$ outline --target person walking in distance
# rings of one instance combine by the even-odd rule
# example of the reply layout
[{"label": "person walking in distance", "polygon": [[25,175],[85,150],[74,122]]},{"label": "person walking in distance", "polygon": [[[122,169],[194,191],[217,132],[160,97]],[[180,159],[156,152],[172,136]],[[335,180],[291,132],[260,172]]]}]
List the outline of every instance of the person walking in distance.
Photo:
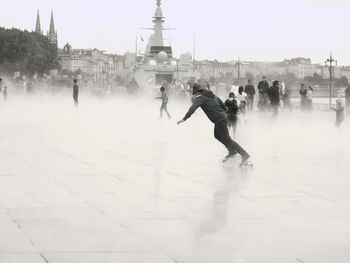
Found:
[{"label": "person walking in distance", "polygon": [[76,106],[78,106],[78,100],[79,90],[79,86],[77,84],[77,79],[74,79],[73,82],[73,97],[75,105]]},{"label": "person walking in distance", "polygon": [[192,113],[193,114],[200,106],[204,112],[211,122],[213,122],[215,126],[214,129],[214,135],[217,140],[224,144],[228,151],[228,155],[223,159],[232,158],[236,153],[240,154],[242,158],[241,165],[246,165],[249,161],[249,155],[239,144],[232,140],[229,134],[228,127],[227,123],[226,110],[224,103],[216,96],[212,92],[208,91],[204,91],[200,85],[196,84],[193,87],[193,93],[192,93],[195,97],[194,103],[190,108],[183,119],[179,120],[176,124],[181,124],[191,117]]},{"label": "person walking in distance", "polygon": [[244,90],[243,86],[240,86],[238,92],[237,96],[236,97],[239,103],[239,110],[240,116],[241,114],[243,118],[242,118],[245,124],[247,123],[246,112],[246,110],[248,103],[249,100],[247,94],[244,92],[242,91]]},{"label": "person walking in distance", "polygon": [[347,109],[347,113],[350,112],[350,85],[348,85],[347,89],[345,91],[345,108]]},{"label": "person walking in distance", "polygon": [[291,97],[290,90],[282,81],[281,86],[281,96],[283,103],[283,110],[287,109],[287,107],[290,112],[291,110]]},{"label": "person walking in distance", "polygon": [[304,84],[302,82],[300,85],[299,93],[301,97],[300,98],[300,105],[302,110],[305,110],[307,107],[307,95],[308,91]]},{"label": "person walking in distance", "polygon": [[160,110],[160,118],[162,118],[163,112],[164,110],[170,120],[171,116],[168,111],[167,108],[168,101],[168,97],[165,91],[165,88],[163,87],[160,88],[161,94],[161,96],[154,99],[161,99],[162,101],[161,107]]},{"label": "person walking in distance", "polygon": [[248,110],[251,110],[252,112],[254,105],[254,98],[256,93],[254,85],[252,84],[252,80],[249,79],[248,82],[249,83],[245,86],[245,90],[244,90],[248,97]]},{"label": "person walking in distance", "polygon": [[343,101],[341,99],[337,99],[336,102],[336,108],[332,107],[330,108],[336,112],[336,121],[335,126],[339,128],[344,119],[344,110]]},{"label": "person walking in distance", "polygon": [[267,93],[269,89],[269,84],[266,80],[266,78],[267,77],[263,76],[261,81],[258,83],[259,99],[258,106],[260,110],[265,111],[268,109],[268,95]]},{"label": "person walking in distance", "polygon": [[238,106],[237,101],[235,98],[235,94],[232,92],[229,93],[229,97],[225,102],[225,104],[227,116],[228,129],[230,129],[232,126],[233,132],[234,137],[236,133],[237,124],[237,120]]},{"label": "person walking in distance", "polygon": [[280,92],[279,81],[275,80],[272,85],[269,89],[268,91],[268,95],[270,100],[270,104],[273,110],[273,119],[275,119],[278,115],[278,108],[280,104]]},{"label": "person walking in distance", "polygon": [[5,86],[3,90],[3,97],[6,102],[7,99],[7,86]]},{"label": "person walking in distance", "polygon": [[311,110],[310,111],[312,110],[312,106],[313,92],[314,91],[312,87],[310,86],[309,86],[307,91],[306,98],[306,106],[307,110]]}]

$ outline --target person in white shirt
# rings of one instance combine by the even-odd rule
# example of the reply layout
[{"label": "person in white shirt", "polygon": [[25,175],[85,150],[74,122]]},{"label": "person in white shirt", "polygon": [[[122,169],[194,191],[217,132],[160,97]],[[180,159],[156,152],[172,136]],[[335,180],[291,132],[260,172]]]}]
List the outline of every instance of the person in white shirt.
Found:
[{"label": "person in white shirt", "polygon": [[239,111],[242,116],[245,123],[247,122],[246,115],[246,109],[248,102],[248,97],[246,93],[244,92],[244,88],[243,86],[239,86],[238,93],[236,96],[237,99],[239,104]]},{"label": "person in white shirt", "polygon": [[236,96],[238,93],[239,87],[237,83],[237,81],[235,81],[231,88],[230,92],[233,92]]}]

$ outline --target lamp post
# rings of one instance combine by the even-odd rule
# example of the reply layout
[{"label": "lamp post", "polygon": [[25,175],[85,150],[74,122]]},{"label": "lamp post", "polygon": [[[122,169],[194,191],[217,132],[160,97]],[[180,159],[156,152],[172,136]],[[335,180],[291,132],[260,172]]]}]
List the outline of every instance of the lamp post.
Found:
[{"label": "lamp post", "polygon": [[177,89],[179,86],[179,61],[176,61],[176,65],[177,75]]},{"label": "lamp post", "polygon": [[240,82],[241,68],[242,64],[240,60],[240,58],[238,58],[238,60],[236,64],[235,65],[235,66],[237,70],[238,84],[239,86]]},{"label": "lamp post", "polygon": [[332,57],[332,53],[330,53],[330,57],[325,61],[325,65],[326,69],[328,66],[329,70],[329,83],[330,81],[329,88],[329,106],[331,109],[332,103],[332,97],[333,79],[333,71],[334,63],[336,67],[337,65],[337,60],[336,60]]}]

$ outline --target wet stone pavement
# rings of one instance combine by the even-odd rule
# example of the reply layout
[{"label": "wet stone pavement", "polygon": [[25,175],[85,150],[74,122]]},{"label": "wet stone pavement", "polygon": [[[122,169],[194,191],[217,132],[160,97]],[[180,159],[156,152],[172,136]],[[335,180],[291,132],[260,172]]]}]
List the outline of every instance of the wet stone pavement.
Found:
[{"label": "wet stone pavement", "polygon": [[269,113],[249,113],[247,124],[239,123],[236,140],[243,145],[252,156],[254,168],[239,169],[238,160],[222,164],[226,151],[213,137],[213,126],[200,110],[184,124],[177,126],[176,121],[184,116],[189,103],[169,102],[169,110],[174,119],[158,119],[159,102],[149,99],[132,101],[115,99],[105,100],[82,98],[77,110],[70,99],[43,98],[13,101],[0,105],[0,263],[7,263],[176,263],[350,263],[350,161],[350,120],[345,120],[341,129],[334,128],[335,113],[326,111],[303,113],[299,111],[284,112],[273,122]]}]

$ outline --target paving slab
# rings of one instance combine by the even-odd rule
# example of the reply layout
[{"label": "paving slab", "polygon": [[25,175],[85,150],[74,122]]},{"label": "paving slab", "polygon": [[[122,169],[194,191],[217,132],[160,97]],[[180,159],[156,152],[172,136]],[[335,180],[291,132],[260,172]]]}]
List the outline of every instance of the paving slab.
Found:
[{"label": "paving slab", "polygon": [[109,263],[136,263],[141,262],[164,263],[288,263],[329,262],[346,263],[350,262],[350,212],[350,178],[350,146],[350,122],[346,119],[340,130],[334,127],[335,113],[326,111],[302,112],[281,112],[277,121],[272,121],[270,112],[248,112],[248,123],[239,122],[236,139],[251,153],[254,168],[241,169],[236,162],[221,163],[227,151],[213,138],[213,126],[200,109],[182,126],[176,126],[176,120],[182,118],[190,103],[172,101],[168,107],[175,119],[158,119],[159,105],[149,98],[135,99],[116,98],[105,100],[98,100],[82,95],[82,103],[75,109],[67,98],[46,98],[27,100],[17,98],[0,105],[1,130],[0,157],[3,163],[0,168],[0,262]]}]

